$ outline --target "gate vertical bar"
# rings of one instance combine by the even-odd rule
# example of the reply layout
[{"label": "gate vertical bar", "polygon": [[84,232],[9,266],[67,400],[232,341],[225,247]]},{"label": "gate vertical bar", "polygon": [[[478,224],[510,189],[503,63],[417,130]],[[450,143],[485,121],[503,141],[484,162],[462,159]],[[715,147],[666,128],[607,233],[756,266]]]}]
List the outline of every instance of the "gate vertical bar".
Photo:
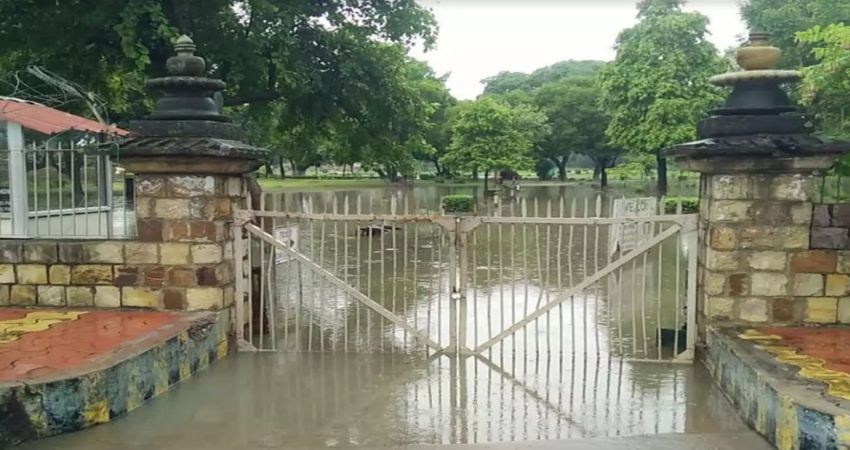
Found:
[{"label": "gate vertical bar", "polygon": [[457,281],[458,271],[457,267],[458,247],[458,224],[461,218],[455,218],[449,231],[450,241],[452,248],[449,252],[449,268],[448,272],[449,280],[448,284],[449,290],[449,351],[456,354],[458,351],[458,299],[457,290],[458,286]]},{"label": "gate vertical bar", "polygon": [[244,282],[244,270],[243,266],[244,248],[244,243],[242,238],[243,228],[240,224],[234,223],[232,230],[233,235],[234,255],[235,286],[236,318],[236,325],[235,332],[237,340],[237,346],[241,345],[245,342],[244,331],[245,318],[244,303],[244,293],[245,289]]},{"label": "gate vertical bar", "polygon": [[[9,122],[5,122],[6,129],[7,145],[9,152],[9,166],[10,194],[13,228],[13,235],[17,237],[26,237],[28,233],[28,208],[26,170],[24,151],[23,131],[20,124]],[[35,174],[35,165],[33,170]]]},{"label": "gate vertical bar", "polygon": [[687,232],[686,240],[688,251],[687,281],[686,318],[686,351],[682,358],[686,359],[690,359],[694,358],[697,330],[696,324],[697,302],[697,274],[698,236],[696,218],[693,218],[686,228]]},{"label": "gate vertical bar", "polygon": [[[468,258],[466,244],[468,236],[468,232],[462,227],[463,219],[458,219],[455,226],[456,243],[457,255],[456,260],[457,270],[456,279],[457,293],[456,295],[459,306],[458,311],[458,352],[467,352],[467,329],[468,325],[467,320],[467,290]],[[462,362],[462,367],[465,367],[465,362]],[[465,384],[465,378],[461,381]],[[490,269],[488,266],[488,275]]]}]

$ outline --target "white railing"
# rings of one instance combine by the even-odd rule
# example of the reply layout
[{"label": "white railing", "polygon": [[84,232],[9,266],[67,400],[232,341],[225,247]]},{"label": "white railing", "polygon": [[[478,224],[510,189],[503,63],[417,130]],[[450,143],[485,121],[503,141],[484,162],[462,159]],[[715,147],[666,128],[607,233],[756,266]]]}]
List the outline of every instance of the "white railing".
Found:
[{"label": "white railing", "polygon": [[0,147],[0,170],[7,169],[8,179],[0,174],[0,237],[31,238],[102,238],[127,237],[135,235],[134,205],[133,192],[127,189],[123,174],[118,185],[114,185],[117,167],[106,152],[94,152],[92,145],[84,146],[81,139],[54,139],[22,141],[20,129],[8,123],[7,150]]}]

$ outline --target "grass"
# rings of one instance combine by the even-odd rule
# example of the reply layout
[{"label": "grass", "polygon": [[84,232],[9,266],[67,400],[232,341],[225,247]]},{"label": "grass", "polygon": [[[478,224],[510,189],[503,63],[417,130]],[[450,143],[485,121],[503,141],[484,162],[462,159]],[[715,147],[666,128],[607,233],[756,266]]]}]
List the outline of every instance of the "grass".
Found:
[{"label": "grass", "polygon": [[387,181],[380,179],[297,179],[289,178],[285,179],[275,178],[264,178],[260,177],[258,180],[259,185],[265,190],[308,188],[368,188],[383,187],[387,185]]},{"label": "grass", "polygon": [[[258,177],[258,181],[263,190],[320,189],[344,189],[377,188],[388,186],[387,180],[372,178],[287,178],[283,179]],[[653,182],[653,177],[644,177],[642,173],[617,172],[615,168],[609,171],[609,184],[613,187],[630,185],[636,183],[642,185]],[[419,186],[437,185],[442,186],[483,186],[483,180],[468,180],[415,180],[414,185]],[[669,186],[695,184],[699,178],[694,174],[672,170],[668,175]],[[589,169],[569,169],[567,183],[576,183],[583,184],[591,182],[593,171]],[[538,183],[537,179],[533,177],[524,177],[522,184]],[[562,184],[556,179],[541,183],[550,184]]]}]

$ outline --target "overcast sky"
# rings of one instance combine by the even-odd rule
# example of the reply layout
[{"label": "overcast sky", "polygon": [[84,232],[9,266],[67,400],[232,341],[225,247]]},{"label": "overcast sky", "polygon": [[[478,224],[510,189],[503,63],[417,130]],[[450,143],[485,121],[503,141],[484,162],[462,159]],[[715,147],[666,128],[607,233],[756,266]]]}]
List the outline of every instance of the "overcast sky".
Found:
[{"label": "overcast sky", "polygon": [[[619,31],[636,23],[637,0],[417,0],[422,4],[432,9],[439,24],[440,30],[436,48],[423,54],[421,50],[413,50],[413,56],[428,61],[438,74],[452,73],[447,83],[453,95],[462,99],[474,98],[483,91],[482,79],[504,70],[526,72],[567,59],[586,59],[611,60],[615,55],[612,47]],[[746,34],[746,27],[739,15],[738,0],[690,0],[684,9],[699,11],[710,18],[710,40],[721,50],[738,44],[740,37]]]}]

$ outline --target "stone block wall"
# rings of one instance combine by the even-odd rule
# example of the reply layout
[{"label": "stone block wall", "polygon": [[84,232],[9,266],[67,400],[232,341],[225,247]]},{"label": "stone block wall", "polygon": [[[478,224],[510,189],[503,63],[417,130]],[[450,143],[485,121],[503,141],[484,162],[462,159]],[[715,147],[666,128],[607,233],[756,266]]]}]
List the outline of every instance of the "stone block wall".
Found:
[{"label": "stone block wall", "polygon": [[822,211],[812,203],[819,177],[811,175],[760,174],[720,175],[704,174],[701,181],[700,218],[700,231],[703,243],[699,257],[700,322],[797,324],[802,323],[850,323],[850,251],[826,250],[814,248],[817,227],[813,218]]},{"label": "stone block wall", "polygon": [[222,287],[233,284],[232,266],[226,262],[218,246],[199,243],[151,243],[128,241],[107,241],[1,240],[0,245],[0,305],[41,306],[102,307],[106,308],[129,307],[182,310],[218,309],[228,306],[233,297],[226,298]]},{"label": "stone block wall", "polygon": [[231,230],[234,208],[243,202],[241,177],[216,176],[136,175],[136,211],[138,238],[133,240],[71,241],[45,240],[0,240],[0,305],[99,307],[139,307],[176,310],[218,310],[232,305],[234,296],[233,249]]},{"label": "stone block wall", "polygon": [[850,250],[850,204],[815,204],[813,211],[810,248],[815,249]]}]

